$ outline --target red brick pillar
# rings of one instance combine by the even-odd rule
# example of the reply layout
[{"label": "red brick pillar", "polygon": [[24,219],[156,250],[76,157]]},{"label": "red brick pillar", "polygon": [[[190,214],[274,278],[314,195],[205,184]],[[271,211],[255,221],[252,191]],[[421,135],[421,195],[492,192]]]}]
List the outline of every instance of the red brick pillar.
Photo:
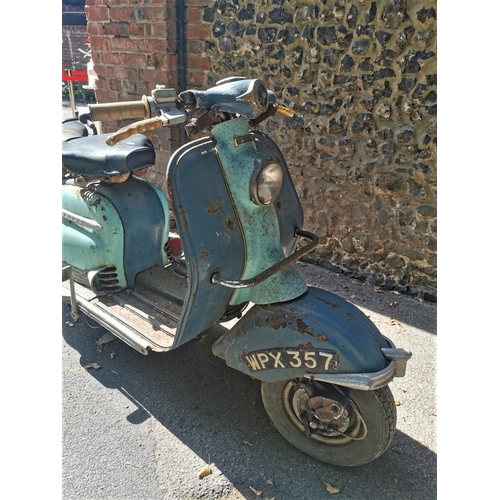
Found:
[{"label": "red brick pillar", "polygon": [[[157,84],[178,90],[178,76],[176,52],[177,44],[175,0],[87,0],[85,9],[93,61],[97,78],[95,94],[97,102],[114,102],[140,99],[144,95],[149,95]],[[170,129],[163,129],[148,134],[155,145],[157,154],[157,162],[147,175],[166,193],[165,170],[172,151],[180,145],[180,131],[178,127]],[[102,123],[102,132],[114,131],[129,121]]]},{"label": "red brick pillar", "polygon": [[98,102],[114,102],[120,100],[129,100],[138,98],[144,94],[149,94],[156,84],[162,84],[168,87],[177,87],[177,67],[175,53],[176,46],[175,11],[175,0],[158,0],[151,2],[140,0],[114,0],[105,2],[104,0],[87,0],[86,11],[93,60],[98,78],[96,89],[96,98]]}]

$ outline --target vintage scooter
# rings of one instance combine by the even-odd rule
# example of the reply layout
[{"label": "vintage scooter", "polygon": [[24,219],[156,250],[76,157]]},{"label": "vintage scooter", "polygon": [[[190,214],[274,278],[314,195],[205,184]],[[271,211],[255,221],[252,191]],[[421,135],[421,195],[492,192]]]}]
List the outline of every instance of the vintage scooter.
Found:
[{"label": "vintage scooter", "polygon": [[[213,344],[212,351],[231,367],[261,381],[263,405],[277,430],[298,449],[319,460],[339,466],[360,466],[380,456],[389,446],[396,429],[396,407],[388,384],[396,377],[404,375],[410,352],[394,346],[358,308],[333,293],[307,285],[291,265],[318,245],[318,237],[303,229],[303,212],[284,158],[272,139],[258,130],[258,124],[278,112],[292,114],[260,80],[231,76],[205,91],[190,90],[179,93],[160,86],[139,101],[92,105],[78,113],[80,118],[63,121],[62,157],[64,170],[62,193],[63,300],[69,304],[74,318],[84,313],[142,354],[168,351],[188,342],[214,323],[241,318]],[[171,207],[161,189],[141,177],[155,162],[154,146],[143,132],[164,126],[184,124],[190,141],[171,154],[166,175]],[[94,122],[122,118],[144,118],[112,134],[97,134]],[[170,227],[170,210],[175,214],[175,227]]]}]

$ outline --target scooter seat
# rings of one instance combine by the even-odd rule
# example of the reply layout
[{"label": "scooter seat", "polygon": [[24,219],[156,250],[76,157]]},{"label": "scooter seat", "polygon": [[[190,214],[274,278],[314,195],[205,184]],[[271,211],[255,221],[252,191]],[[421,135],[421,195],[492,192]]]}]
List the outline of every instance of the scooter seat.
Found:
[{"label": "scooter seat", "polygon": [[85,176],[106,177],[125,174],[154,165],[156,156],[153,144],[145,135],[135,134],[125,140],[119,142],[114,146],[108,146],[105,141],[110,134],[100,134],[73,138],[62,143],[62,163],[64,167],[73,173]]},{"label": "scooter seat", "polygon": [[88,129],[80,122],[75,118],[70,118],[62,121],[62,141],[64,142],[84,136],[88,136]]}]

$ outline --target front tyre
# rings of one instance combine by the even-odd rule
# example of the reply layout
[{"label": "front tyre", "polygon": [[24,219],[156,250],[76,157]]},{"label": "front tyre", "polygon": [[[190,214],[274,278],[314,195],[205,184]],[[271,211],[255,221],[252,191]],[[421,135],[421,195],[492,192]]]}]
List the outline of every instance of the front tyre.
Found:
[{"label": "front tyre", "polygon": [[270,419],[279,432],[294,446],[315,459],[337,466],[357,466],[365,464],[379,457],[387,450],[395,434],[397,415],[393,396],[388,386],[372,391],[362,391],[310,381],[291,380],[278,382],[263,382],[261,387],[263,404]]}]

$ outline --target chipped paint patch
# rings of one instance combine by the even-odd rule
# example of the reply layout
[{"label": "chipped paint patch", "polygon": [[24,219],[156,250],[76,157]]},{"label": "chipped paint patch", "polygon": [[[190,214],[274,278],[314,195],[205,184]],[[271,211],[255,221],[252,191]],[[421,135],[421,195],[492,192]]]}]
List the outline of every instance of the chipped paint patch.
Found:
[{"label": "chipped paint patch", "polygon": [[213,214],[221,210],[224,202],[216,200],[211,202],[207,209],[208,213]]},{"label": "chipped paint patch", "polygon": [[298,344],[298,348],[303,349],[313,349],[314,347],[314,345],[310,342],[309,342],[305,344]]},{"label": "chipped paint patch", "polygon": [[224,226],[231,231],[234,231],[235,229],[235,223],[232,217],[228,217],[228,218],[224,220]]},{"label": "chipped paint patch", "polygon": [[280,321],[272,319],[267,319],[267,322],[273,329],[278,330],[281,328],[286,328],[287,324],[287,321]]},{"label": "chipped paint patch", "polygon": [[298,332],[302,334],[308,334],[312,336],[312,332],[311,328],[301,319],[299,317],[296,321],[297,327]]}]

